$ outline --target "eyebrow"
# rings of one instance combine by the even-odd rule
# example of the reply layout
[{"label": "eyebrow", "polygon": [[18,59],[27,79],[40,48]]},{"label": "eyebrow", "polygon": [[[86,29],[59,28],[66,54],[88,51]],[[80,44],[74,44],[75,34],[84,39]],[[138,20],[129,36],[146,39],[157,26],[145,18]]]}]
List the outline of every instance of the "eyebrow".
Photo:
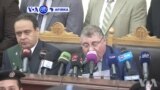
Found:
[{"label": "eyebrow", "polygon": [[27,30],[19,31],[14,31],[17,32],[22,32],[29,31],[33,31],[29,29],[25,29]]}]

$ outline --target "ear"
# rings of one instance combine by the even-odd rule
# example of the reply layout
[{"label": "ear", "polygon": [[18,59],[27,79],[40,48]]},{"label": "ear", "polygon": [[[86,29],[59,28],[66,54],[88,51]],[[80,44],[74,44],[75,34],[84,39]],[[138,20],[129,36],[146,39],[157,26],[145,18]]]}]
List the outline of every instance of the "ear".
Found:
[{"label": "ear", "polygon": [[105,40],[106,46],[108,44],[108,40],[106,38]]},{"label": "ear", "polygon": [[36,31],[38,34],[39,37],[40,30],[37,26]]},{"label": "ear", "polygon": [[103,41],[102,41],[105,46],[107,44],[107,40],[104,38],[103,37]]},{"label": "ear", "polygon": [[38,31],[39,33],[40,30],[37,26],[36,31]]}]

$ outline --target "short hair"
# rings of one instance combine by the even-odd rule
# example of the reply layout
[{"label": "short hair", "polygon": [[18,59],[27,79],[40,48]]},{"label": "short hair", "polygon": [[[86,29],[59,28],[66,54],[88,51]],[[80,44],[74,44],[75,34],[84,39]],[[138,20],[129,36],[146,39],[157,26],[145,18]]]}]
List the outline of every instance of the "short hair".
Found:
[{"label": "short hair", "polygon": [[101,28],[95,25],[87,25],[89,26],[85,26],[82,31],[80,37],[84,36],[88,37],[92,37],[92,35],[97,34],[100,36],[104,36],[103,32],[102,32]]},{"label": "short hair", "polygon": [[34,29],[36,29],[38,26],[38,22],[35,15],[33,14],[27,13],[23,13],[21,14],[16,18],[15,22],[19,21],[20,20],[28,20],[32,22],[33,24]]}]

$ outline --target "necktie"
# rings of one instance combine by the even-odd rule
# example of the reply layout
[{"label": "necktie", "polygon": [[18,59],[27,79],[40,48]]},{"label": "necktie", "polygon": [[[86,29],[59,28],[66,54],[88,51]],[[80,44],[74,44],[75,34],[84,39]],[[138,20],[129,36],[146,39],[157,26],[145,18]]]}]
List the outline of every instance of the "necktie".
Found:
[{"label": "necktie", "polygon": [[104,15],[102,27],[102,31],[104,34],[105,35],[107,31],[108,24],[111,16],[111,3],[115,0],[107,0],[107,2],[108,2],[104,12]]},{"label": "necktie", "polygon": [[[38,18],[38,22],[40,28],[42,23],[43,17],[44,15],[40,13],[39,12]],[[46,5],[47,0],[44,0],[43,5],[42,3],[42,7],[44,5]]]}]

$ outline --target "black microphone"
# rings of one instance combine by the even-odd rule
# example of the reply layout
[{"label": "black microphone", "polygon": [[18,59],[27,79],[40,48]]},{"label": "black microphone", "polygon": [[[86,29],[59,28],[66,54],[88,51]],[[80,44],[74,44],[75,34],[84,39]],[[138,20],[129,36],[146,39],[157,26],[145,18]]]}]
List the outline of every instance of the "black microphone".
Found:
[{"label": "black microphone", "polygon": [[73,53],[72,55],[71,64],[72,66],[71,67],[73,70],[73,76],[76,77],[78,76],[78,68],[79,70],[82,66],[81,62],[80,64],[80,59],[81,59],[79,55],[77,53]]},{"label": "black microphone", "polygon": [[45,58],[48,52],[46,49],[43,49],[41,50],[39,56],[40,54],[40,60],[41,60],[37,74],[41,75],[42,73],[42,69],[43,61]]},{"label": "black microphone", "polygon": [[71,59],[71,54],[69,52],[63,51],[60,56],[58,60],[59,64],[60,62],[60,67],[58,71],[58,76],[61,76],[62,75],[64,70],[64,66],[68,64],[68,63]]},{"label": "black microphone", "polygon": [[97,60],[97,55],[96,51],[89,51],[86,56],[86,59],[89,64],[89,68],[90,78],[93,78],[93,72],[96,65],[98,61]]},{"label": "black microphone", "polygon": [[111,75],[111,79],[118,79],[118,74],[117,69],[118,63],[117,56],[113,54],[111,54],[108,56],[108,60],[109,66],[111,69],[110,71]]},{"label": "black microphone", "polygon": [[142,64],[143,74],[143,78],[146,80],[148,80],[149,72],[149,68],[148,70],[149,66],[148,68],[151,58],[151,56],[149,52],[147,51],[142,51],[139,58],[140,60],[141,66]]},{"label": "black microphone", "polygon": [[158,86],[156,80],[153,78],[149,80],[149,68],[151,57],[150,53],[147,51],[142,51],[139,57],[140,62],[142,66],[143,75],[143,79],[145,80],[140,79],[140,83],[141,87],[147,87],[147,89],[149,85],[150,86],[153,88],[157,88]]},{"label": "black microphone", "polygon": [[22,65],[22,72],[27,72],[28,70],[28,62],[31,56],[31,50],[29,49],[23,49],[22,52],[22,60],[23,58]]}]

